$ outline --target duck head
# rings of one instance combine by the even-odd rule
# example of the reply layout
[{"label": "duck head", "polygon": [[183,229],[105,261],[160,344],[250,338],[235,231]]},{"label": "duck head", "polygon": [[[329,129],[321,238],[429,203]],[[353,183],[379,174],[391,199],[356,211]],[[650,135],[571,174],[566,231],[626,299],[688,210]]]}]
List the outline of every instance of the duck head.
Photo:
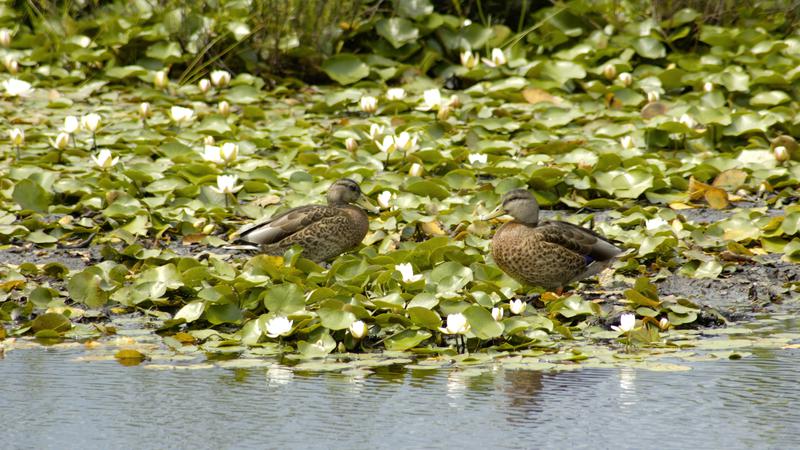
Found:
[{"label": "duck head", "polygon": [[539,216],[539,206],[534,196],[528,191],[524,189],[515,189],[503,195],[500,205],[487,216],[483,217],[483,220],[488,220],[499,216],[503,214],[510,214],[516,221],[534,226],[538,224]]},{"label": "duck head", "polygon": [[373,212],[379,211],[377,207],[371,204],[367,198],[362,192],[358,183],[352,179],[346,178],[342,178],[333,183],[328,190],[327,195],[327,201],[329,205],[343,205],[355,203],[367,210]]}]

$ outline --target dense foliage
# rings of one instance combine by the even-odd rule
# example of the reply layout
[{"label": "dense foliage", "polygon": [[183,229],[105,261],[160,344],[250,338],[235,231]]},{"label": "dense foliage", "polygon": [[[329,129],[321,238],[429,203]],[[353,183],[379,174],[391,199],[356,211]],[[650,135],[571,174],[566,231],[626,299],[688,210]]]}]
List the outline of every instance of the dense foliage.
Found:
[{"label": "dense foliage", "polygon": [[[206,351],[240,351],[245,347],[317,357],[336,351],[409,350],[422,354],[452,353],[452,336],[465,335],[468,349],[557,351],[575,342],[614,341],[621,333],[607,329],[624,312],[636,313],[637,327],[622,338],[625,343],[668,347],[687,337],[673,330],[722,321],[693,299],[659,296],[653,283],[673,274],[710,279],[778,253],[792,263],[800,257],[800,210],[794,205],[800,172],[797,142],[800,33],[787,33],[785,20],[773,15],[759,27],[710,26],[697,11],[683,8],[663,20],[639,19],[635,2],[572,2],[526,11],[516,26],[470,20],[417,0],[393,3],[335,2],[339,9],[312,11],[275,23],[269,13],[307,2],[207,2],[203,8],[179,3],[116,2],[57,15],[9,3],[0,6],[0,27],[9,38],[1,50],[6,71],[0,75],[8,139],[4,144],[0,192],[0,237],[6,262],[0,265],[0,334],[88,339],[116,332],[106,319],[123,313],[144,312],[172,346],[194,343]],[[562,219],[588,224],[601,209],[594,227],[631,250],[599,283],[600,294],[543,295],[535,306],[517,303],[526,291],[492,264],[487,248],[495,224],[480,220],[508,189],[530,188],[544,207],[568,208]],[[320,267],[293,250],[283,258],[226,251],[221,248],[240,225],[296,205],[321,202],[331,181],[344,176],[354,178],[380,208],[362,248]],[[328,80],[311,85],[289,77],[259,77],[267,63],[292,65],[277,54],[290,54],[309,62],[307,80]],[[695,220],[697,207],[725,210],[704,221]],[[87,255],[88,265],[68,258],[74,253]],[[795,284],[784,285],[787,298],[795,299]],[[336,28],[323,29],[322,20],[334,17]],[[102,253],[79,250],[86,243]]]}]

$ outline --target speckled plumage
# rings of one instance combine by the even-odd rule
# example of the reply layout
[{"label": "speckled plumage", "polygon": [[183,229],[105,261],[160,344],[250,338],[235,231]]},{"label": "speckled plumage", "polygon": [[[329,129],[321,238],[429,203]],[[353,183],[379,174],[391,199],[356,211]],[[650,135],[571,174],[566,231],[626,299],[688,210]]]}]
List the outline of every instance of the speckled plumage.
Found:
[{"label": "speckled plumage", "polygon": [[565,222],[555,221],[538,222],[538,206],[534,197],[526,190],[515,190],[506,194],[501,205],[494,214],[506,212],[513,216],[514,220],[503,225],[496,232],[492,240],[491,249],[494,260],[503,271],[524,285],[540,286],[550,290],[561,288],[571,283],[596,274],[608,266],[621,250],[603,237],[591,230]]},{"label": "speckled plumage", "polygon": [[327,196],[328,205],[307,205],[294,208],[272,217],[266,221],[246,227],[238,232],[241,240],[262,245],[261,249],[266,254],[280,256],[295,244],[303,248],[303,256],[317,262],[329,260],[357,246],[363,239],[368,231],[369,223],[368,217],[364,210],[351,204],[361,198],[361,189],[355,181],[348,179],[340,179],[329,188]]}]

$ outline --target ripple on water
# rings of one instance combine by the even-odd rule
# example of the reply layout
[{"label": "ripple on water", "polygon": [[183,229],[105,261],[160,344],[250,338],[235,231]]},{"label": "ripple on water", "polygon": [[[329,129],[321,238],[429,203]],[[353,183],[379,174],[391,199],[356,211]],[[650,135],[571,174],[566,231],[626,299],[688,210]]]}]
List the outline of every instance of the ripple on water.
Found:
[{"label": "ripple on water", "polygon": [[15,448],[62,448],[65,442],[80,448],[458,448],[693,448],[800,447],[796,431],[800,416],[795,406],[800,400],[797,388],[798,351],[763,352],[742,360],[698,363],[689,372],[653,372],[630,369],[591,369],[546,373],[527,370],[401,370],[383,367],[366,377],[361,373],[329,374],[296,373],[284,367],[167,371],[121,366],[115,362],[73,362],[78,350],[31,349],[10,351],[0,363],[1,423],[12,424],[4,432],[4,442]]}]

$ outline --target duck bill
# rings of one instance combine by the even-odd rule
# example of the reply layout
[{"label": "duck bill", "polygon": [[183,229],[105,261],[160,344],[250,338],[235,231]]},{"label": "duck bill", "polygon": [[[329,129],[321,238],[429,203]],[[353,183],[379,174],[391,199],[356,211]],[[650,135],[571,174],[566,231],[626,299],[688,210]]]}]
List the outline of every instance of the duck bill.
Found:
[{"label": "duck bill", "polygon": [[496,207],[492,212],[487,215],[481,216],[481,220],[487,221],[503,215],[505,214],[505,212],[502,204]]},{"label": "duck bill", "polygon": [[355,203],[363,208],[369,212],[376,213],[380,212],[380,208],[376,205],[372,204],[368,197],[362,194],[358,198]]}]

